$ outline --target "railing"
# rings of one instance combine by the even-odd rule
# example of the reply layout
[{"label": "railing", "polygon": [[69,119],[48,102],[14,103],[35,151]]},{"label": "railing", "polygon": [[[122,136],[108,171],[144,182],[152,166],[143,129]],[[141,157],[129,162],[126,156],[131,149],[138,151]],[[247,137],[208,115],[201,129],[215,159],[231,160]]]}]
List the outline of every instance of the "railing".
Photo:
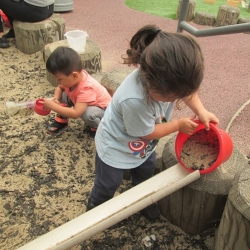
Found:
[{"label": "railing", "polygon": [[182,0],[182,1],[179,18],[177,30],[177,32],[181,32],[184,30],[188,32],[196,37],[213,36],[218,35],[222,35],[235,33],[250,32],[250,23],[237,24],[233,25],[224,26],[198,30],[198,29],[189,24],[185,21],[186,19],[187,14],[188,10],[189,0]]}]

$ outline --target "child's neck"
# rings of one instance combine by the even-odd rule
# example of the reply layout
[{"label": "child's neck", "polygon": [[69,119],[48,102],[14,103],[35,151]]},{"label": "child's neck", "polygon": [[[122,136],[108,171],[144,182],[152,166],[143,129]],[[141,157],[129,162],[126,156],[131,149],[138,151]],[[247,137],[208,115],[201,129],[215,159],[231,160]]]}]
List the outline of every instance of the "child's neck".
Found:
[{"label": "child's neck", "polygon": [[79,83],[80,82],[77,83],[71,87],[69,87],[69,90],[72,91],[76,89],[78,87]]}]

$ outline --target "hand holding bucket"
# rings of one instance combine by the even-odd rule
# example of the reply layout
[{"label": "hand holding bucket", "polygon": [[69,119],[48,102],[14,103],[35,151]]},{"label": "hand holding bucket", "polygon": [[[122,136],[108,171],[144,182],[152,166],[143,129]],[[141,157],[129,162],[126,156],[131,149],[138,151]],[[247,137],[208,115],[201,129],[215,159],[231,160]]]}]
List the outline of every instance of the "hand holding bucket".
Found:
[{"label": "hand holding bucket", "polygon": [[[215,170],[219,165],[228,160],[232,153],[233,149],[233,145],[231,137],[223,130],[221,129],[216,125],[212,123],[210,123],[210,129],[218,143],[218,152],[217,157],[213,163],[212,164],[212,165],[204,169],[199,170],[200,174],[204,174],[209,173]],[[187,144],[187,139],[191,139],[192,135],[188,135],[181,132],[180,131],[177,135],[175,142],[175,151],[177,159],[181,166],[183,167],[190,172],[192,172],[196,169],[193,169],[189,166],[188,166],[186,162],[183,161],[182,152],[183,147],[186,142]],[[199,124],[199,125],[193,135],[198,132],[206,131],[205,128],[204,124],[202,123],[198,120],[194,121]],[[195,161],[195,156],[191,155],[190,154],[190,158]],[[199,155],[203,154],[208,152],[202,152],[202,150],[200,150]],[[204,141],[207,138],[203,138]],[[199,143],[198,140],[197,143]]]}]

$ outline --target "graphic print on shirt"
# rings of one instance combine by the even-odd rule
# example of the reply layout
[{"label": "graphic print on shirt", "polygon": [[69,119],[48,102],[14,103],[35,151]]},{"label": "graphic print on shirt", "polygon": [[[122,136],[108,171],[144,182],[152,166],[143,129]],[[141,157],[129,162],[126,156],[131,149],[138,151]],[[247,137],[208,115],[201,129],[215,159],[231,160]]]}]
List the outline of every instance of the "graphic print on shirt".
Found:
[{"label": "graphic print on shirt", "polygon": [[148,141],[141,139],[139,139],[135,141],[130,141],[128,144],[128,145],[130,149],[133,153],[133,155],[139,158],[144,158],[152,153],[155,149],[155,148],[159,141],[160,140],[156,139],[152,141]]}]

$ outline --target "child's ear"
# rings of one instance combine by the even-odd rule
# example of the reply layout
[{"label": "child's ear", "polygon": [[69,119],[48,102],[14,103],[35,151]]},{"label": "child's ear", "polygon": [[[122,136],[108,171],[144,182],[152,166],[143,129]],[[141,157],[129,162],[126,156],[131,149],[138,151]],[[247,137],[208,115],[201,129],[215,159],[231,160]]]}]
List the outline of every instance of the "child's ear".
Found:
[{"label": "child's ear", "polygon": [[76,79],[79,77],[79,73],[77,71],[73,71],[72,74],[73,78]]}]

